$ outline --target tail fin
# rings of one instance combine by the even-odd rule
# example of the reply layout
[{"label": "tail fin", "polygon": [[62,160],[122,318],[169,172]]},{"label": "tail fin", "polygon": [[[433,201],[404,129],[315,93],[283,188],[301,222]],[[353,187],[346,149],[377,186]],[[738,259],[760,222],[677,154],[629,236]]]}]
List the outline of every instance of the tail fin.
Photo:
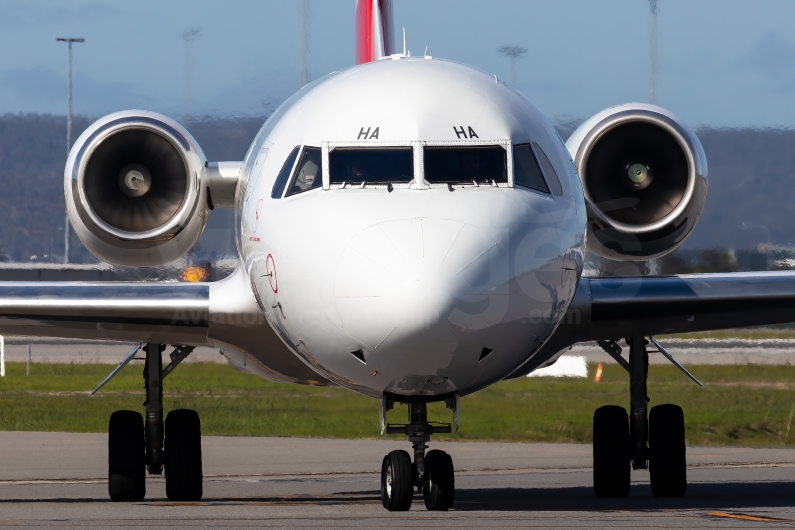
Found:
[{"label": "tail fin", "polygon": [[360,64],[376,60],[394,53],[393,34],[392,25],[393,21],[391,0],[357,0],[356,7],[356,63]]}]

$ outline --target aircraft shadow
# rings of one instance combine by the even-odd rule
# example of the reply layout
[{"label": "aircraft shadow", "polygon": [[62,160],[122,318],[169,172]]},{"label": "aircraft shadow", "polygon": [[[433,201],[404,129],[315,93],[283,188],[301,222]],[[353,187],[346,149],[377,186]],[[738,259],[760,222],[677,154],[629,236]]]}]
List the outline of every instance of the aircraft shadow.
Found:
[{"label": "aircraft shadow", "polygon": [[[453,509],[460,511],[561,511],[582,512],[627,510],[632,511],[682,510],[694,509],[709,510],[754,508],[795,507],[795,482],[733,482],[729,483],[689,483],[687,495],[677,498],[662,498],[654,497],[648,484],[633,485],[628,498],[600,499],[595,496],[591,487],[457,489]],[[314,495],[249,497],[227,496],[207,496],[197,503],[203,505],[246,504],[300,505],[305,504],[328,504],[335,505],[380,503],[380,492],[372,491]],[[43,497],[39,498],[10,498],[0,499],[0,506],[12,503],[49,503],[60,504],[111,503],[108,497]],[[147,498],[142,503],[174,505],[166,499]],[[414,504],[421,507],[423,501],[421,495],[415,495]]]},{"label": "aircraft shadow", "polygon": [[[132,504],[167,505],[202,505],[247,504],[299,505],[303,504],[320,505],[337,505],[375,503],[381,503],[380,492],[361,492],[354,494],[305,495],[285,496],[250,497],[206,496],[199,501],[179,502],[157,497],[148,497],[141,501]],[[49,497],[43,496],[39,498],[22,497],[0,499],[0,506],[7,504],[46,504],[50,503],[57,504],[112,503],[109,497]],[[421,496],[418,502],[422,503]]]},{"label": "aircraft shadow", "polygon": [[698,509],[727,509],[795,506],[795,482],[733,482],[729,483],[689,483],[686,496],[672,498],[654,497],[648,484],[632,485],[629,498],[601,499],[596,497],[591,487],[531,488],[456,489],[454,509],[461,511],[584,511]]}]

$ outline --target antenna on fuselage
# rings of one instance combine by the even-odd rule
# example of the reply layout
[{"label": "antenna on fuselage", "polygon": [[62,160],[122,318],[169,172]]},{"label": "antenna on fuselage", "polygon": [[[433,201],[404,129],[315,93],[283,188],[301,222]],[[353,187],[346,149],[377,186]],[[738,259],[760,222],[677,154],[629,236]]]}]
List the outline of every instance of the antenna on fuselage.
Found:
[{"label": "antenna on fuselage", "polygon": [[407,28],[403,27],[403,55],[406,56],[407,56],[406,34],[406,29]]}]

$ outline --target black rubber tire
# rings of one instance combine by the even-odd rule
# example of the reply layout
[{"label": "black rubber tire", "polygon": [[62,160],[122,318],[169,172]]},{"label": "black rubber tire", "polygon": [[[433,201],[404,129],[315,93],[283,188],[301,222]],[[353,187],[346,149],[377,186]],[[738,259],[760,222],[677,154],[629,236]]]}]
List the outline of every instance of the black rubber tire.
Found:
[{"label": "black rubber tire", "polygon": [[412,463],[409,454],[402,450],[395,450],[385,456],[382,463],[381,478],[381,492],[383,507],[390,511],[406,511],[410,509],[413,500],[414,486],[412,479]]},{"label": "black rubber tire", "polygon": [[629,494],[630,487],[629,428],[628,415],[625,408],[610,405],[601,407],[595,411],[593,423],[593,464],[594,492],[599,498],[625,497]]},{"label": "black rubber tire", "polygon": [[203,492],[202,483],[203,478],[202,471],[201,438],[200,420],[197,412],[186,409],[178,409],[168,413],[165,422],[164,457],[166,492],[168,499],[174,501],[199,501],[202,497]]},{"label": "black rubber tire", "polygon": [[681,407],[671,404],[664,404],[652,407],[649,417],[649,468],[652,493],[656,496],[663,497],[675,497],[685,495],[687,487],[685,432],[684,415]]},{"label": "black rubber tire", "polygon": [[109,471],[108,486],[109,496],[113,502],[138,502],[143,500],[146,492],[145,487],[145,437],[143,417],[140,413],[127,410],[113,412],[110,418],[108,428],[108,467]]},{"label": "black rubber tire", "polygon": [[452,507],[454,500],[455,485],[453,461],[449,454],[440,450],[432,450],[426,454],[424,462],[425,471],[423,477],[423,497],[426,508],[430,511],[447,511]]}]

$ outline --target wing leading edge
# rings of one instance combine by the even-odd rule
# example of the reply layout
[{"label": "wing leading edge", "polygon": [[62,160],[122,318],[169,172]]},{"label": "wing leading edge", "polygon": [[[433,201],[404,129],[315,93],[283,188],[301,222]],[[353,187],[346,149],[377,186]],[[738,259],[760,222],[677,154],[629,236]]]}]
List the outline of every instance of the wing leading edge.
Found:
[{"label": "wing leading edge", "polygon": [[701,274],[661,277],[611,278],[588,278],[587,284],[590,289],[591,305],[589,340],[632,335],[650,335],[666,333],[678,333],[795,322],[795,272],[777,272],[714,274]]},{"label": "wing leading edge", "polygon": [[563,320],[549,340],[521,367],[510,376],[515,377],[527,374],[548,360],[557,353],[579,342],[625,338],[630,336],[683,333],[795,322],[795,271],[633,277],[582,277],[575,298]]},{"label": "wing leading edge", "polygon": [[0,334],[41,336],[95,340],[114,340],[136,342],[153,342],[175,344],[206,345],[209,320],[209,286],[205,284],[182,284],[51,282],[0,282]]},{"label": "wing leading edge", "polygon": [[295,383],[328,384],[326,380],[311,369],[297,356],[287,348],[267,324],[250,291],[245,288],[243,275],[238,271],[226,280],[212,283],[32,282],[0,282],[0,334],[66,338],[82,340],[111,340],[138,343],[154,343],[217,347],[245,365],[244,357],[255,368],[252,372],[274,381]]}]

